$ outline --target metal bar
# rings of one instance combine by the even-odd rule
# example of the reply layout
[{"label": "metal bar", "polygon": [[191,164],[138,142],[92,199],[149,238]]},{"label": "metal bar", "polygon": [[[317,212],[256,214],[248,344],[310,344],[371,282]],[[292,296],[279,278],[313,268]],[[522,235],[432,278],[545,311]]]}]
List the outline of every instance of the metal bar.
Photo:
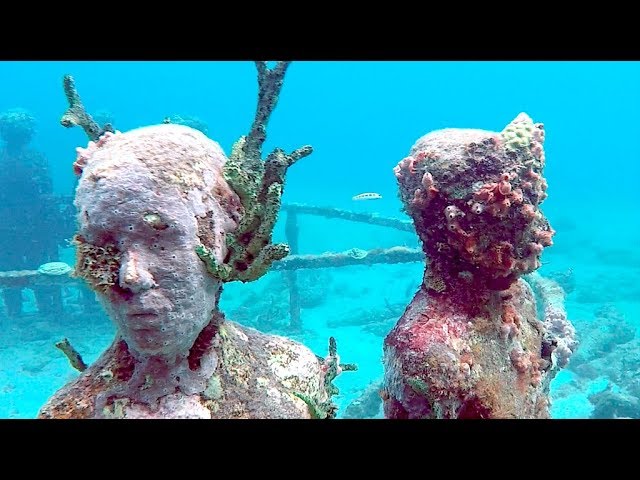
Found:
[{"label": "metal bar", "polygon": [[299,214],[306,214],[357,222],[388,227],[409,232],[415,232],[415,228],[412,221],[380,216],[376,214],[355,212],[340,209],[331,207],[320,207],[294,203],[292,204],[281,204],[281,210],[288,212],[295,212]]},{"label": "metal bar", "polygon": [[[424,255],[422,250],[398,246],[385,249],[376,249],[368,251],[357,249],[352,249],[345,252],[333,253],[326,253],[318,255],[290,255],[282,260],[274,262],[271,267],[271,271],[286,271],[302,269],[311,269],[343,267],[357,265],[392,264],[424,261]],[[36,285],[67,285],[84,282],[79,278],[73,277],[72,274],[52,275],[43,274],[35,270],[24,270],[20,271],[10,271],[0,272],[0,287],[28,287]]]},{"label": "metal bar", "polygon": [[[297,280],[297,273],[294,269],[283,272],[287,282],[289,291],[289,300],[290,328],[294,330],[302,330],[301,313],[299,291]],[[291,254],[297,254],[299,251],[299,230],[297,222],[297,213],[294,211],[288,211],[285,227],[285,234],[287,242],[289,245]]]}]

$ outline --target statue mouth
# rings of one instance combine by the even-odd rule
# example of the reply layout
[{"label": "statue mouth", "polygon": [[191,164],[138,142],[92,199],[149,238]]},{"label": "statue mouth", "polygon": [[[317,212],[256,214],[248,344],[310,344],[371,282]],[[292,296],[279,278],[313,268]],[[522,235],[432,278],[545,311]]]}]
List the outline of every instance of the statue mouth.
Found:
[{"label": "statue mouth", "polygon": [[149,312],[137,312],[133,313],[127,313],[126,316],[129,324],[129,328],[133,330],[149,330],[156,326],[158,317],[159,316],[157,313]]}]

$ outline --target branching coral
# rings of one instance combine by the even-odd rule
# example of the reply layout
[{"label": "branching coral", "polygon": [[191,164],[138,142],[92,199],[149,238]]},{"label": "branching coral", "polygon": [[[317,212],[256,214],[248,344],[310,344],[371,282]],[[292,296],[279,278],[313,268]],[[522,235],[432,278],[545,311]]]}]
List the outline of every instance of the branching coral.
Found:
[{"label": "branching coral", "polygon": [[335,418],[337,410],[337,406],[332,402],[332,397],[339,394],[339,389],[333,383],[335,378],[344,371],[353,371],[357,370],[357,365],[340,363],[340,359],[337,353],[337,345],[334,337],[330,337],[329,342],[329,353],[327,358],[317,357],[322,366],[323,378],[323,383],[320,395],[323,399],[315,400],[300,392],[294,392],[292,393],[306,403],[313,418],[318,419]]},{"label": "branching coral", "polygon": [[69,106],[61,118],[60,122],[64,127],[69,128],[74,126],[78,126],[82,127],[90,141],[97,141],[104,132],[115,132],[110,124],[106,124],[102,127],[95,122],[91,115],[87,112],[75,87],[75,82],[72,76],[67,74],[63,79],[63,87]]},{"label": "branching coral", "polygon": [[209,249],[203,245],[196,250],[201,259],[206,262],[209,272],[217,278],[225,282],[237,280],[244,282],[252,281],[264,275],[274,261],[284,258],[290,252],[287,244],[271,244],[272,233],[280,207],[285,175],[288,168],[300,159],[312,153],[312,146],[304,146],[289,154],[277,148],[262,161],[262,146],[266,138],[266,127],[270,116],[276,105],[289,62],[278,62],[274,69],[269,69],[265,62],[257,62],[259,89],[258,104],[254,121],[249,134],[240,138],[233,147],[230,157],[224,167],[224,176],[239,197],[243,208],[243,215],[235,232],[226,236],[228,252],[223,264],[217,262]]},{"label": "branching coral", "polygon": [[62,351],[69,361],[72,367],[77,370],[81,372],[87,369],[87,364],[83,360],[81,356],[77,351],[71,344],[67,338],[60,341],[55,343],[55,347]]},{"label": "branching coral", "polygon": [[[266,138],[266,128],[271,114],[276,106],[289,62],[279,62],[270,70],[265,62],[256,62],[259,87],[257,110],[249,134],[240,138],[233,147],[230,157],[224,166],[224,176],[240,199],[242,207],[242,216],[236,231],[226,237],[227,255],[222,263],[218,262],[210,249],[204,244],[197,247],[197,253],[206,264],[209,272],[215,277],[225,282],[237,280],[245,282],[254,280],[265,274],[273,262],[290,254],[288,244],[271,244],[272,233],[280,208],[284,185],[284,179],[287,169],[300,159],[312,153],[312,146],[304,146],[288,154],[278,147],[262,161],[262,147]],[[61,124],[66,127],[81,126],[90,140],[97,143],[106,132],[114,133],[110,123],[100,127],[86,110],[76,89],[72,75],[64,75],[64,89],[69,105],[61,120]],[[82,162],[76,162],[74,169],[78,174],[82,169]]]}]

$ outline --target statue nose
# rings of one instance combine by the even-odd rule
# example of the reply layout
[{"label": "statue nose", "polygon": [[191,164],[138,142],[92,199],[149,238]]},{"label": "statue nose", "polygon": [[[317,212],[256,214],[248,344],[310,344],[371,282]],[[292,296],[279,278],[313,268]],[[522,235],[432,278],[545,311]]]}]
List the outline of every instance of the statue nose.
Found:
[{"label": "statue nose", "polygon": [[124,255],[124,261],[122,262],[119,274],[119,283],[121,287],[132,291],[135,293],[145,290],[147,290],[157,285],[152,275],[147,269],[141,260],[140,255],[134,252],[129,252]]}]

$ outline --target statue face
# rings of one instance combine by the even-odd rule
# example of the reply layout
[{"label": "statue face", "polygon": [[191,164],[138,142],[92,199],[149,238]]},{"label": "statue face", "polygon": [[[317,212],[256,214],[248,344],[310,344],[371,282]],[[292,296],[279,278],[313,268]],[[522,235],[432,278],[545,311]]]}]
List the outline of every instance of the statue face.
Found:
[{"label": "statue face", "polygon": [[186,354],[203,328],[209,323],[216,306],[221,283],[208,274],[205,266],[196,253],[201,238],[221,263],[226,253],[225,233],[237,227],[230,215],[239,203],[223,176],[223,166],[226,158],[220,146],[200,132],[181,125],[155,125],[115,134],[105,134],[96,142],[90,142],[86,149],[79,148],[74,170],[81,175],[74,202],[78,210],[78,262],[75,269],[96,291],[133,354],[173,356]]},{"label": "statue face", "polygon": [[[169,189],[159,194],[156,185],[136,174],[133,165],[126,175],[103,178],[89,185],[79,185],[77,202],[80,212],[80,237],[85,244],[86,256],[93,257],[94,265],[103,266],[103,274],[108,276],[105,287],[96,288],[98,296],[132,351],[139,354],[168,356],[188,352],[200,332],[209,322],[217,301],[220,283],[207,274],[204,264],[196,254],[198,223],[188,200],[178,193]],[[104,270],[105,259],[100,257],[99,252],[112,255],[108,268]],[[89,270],[85,269],[79,273],[86,278]],[[83,261],[90,265],[91,257]],[[95,278],[90,284],[96,286]]]}]

